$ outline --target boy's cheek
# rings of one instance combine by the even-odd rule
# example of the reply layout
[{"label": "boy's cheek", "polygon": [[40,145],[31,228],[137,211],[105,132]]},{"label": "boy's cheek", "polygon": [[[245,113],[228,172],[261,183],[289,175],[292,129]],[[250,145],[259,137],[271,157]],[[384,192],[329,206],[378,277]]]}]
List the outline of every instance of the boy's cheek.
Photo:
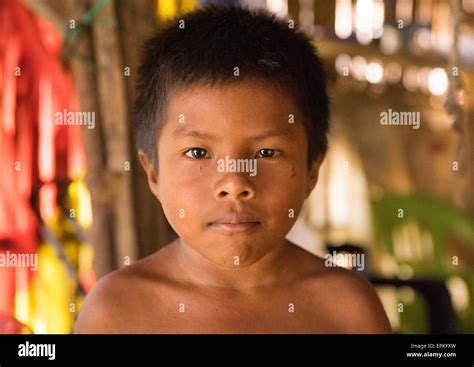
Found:
[{"label": "boy's cheek", "polygon": [[161,203],[166,216],[172,227],[177,231],[181,227],[191,227],[200,219],[200,204],[201,200],[195,192],[191,191],[181,190],[177,187],[171,186],[162,196]]}]

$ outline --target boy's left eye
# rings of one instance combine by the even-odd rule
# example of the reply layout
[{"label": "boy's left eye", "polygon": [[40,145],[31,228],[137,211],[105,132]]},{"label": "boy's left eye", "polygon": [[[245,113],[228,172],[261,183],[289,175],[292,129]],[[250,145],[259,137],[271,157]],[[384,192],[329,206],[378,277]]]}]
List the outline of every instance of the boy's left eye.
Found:
[{"label": "boy's left eye", "polygon": [[279,155],[280,155],[280,151],[276,149],[261,149],[257,151],[257,157],[264,158],[268,158],[275,157]]}]

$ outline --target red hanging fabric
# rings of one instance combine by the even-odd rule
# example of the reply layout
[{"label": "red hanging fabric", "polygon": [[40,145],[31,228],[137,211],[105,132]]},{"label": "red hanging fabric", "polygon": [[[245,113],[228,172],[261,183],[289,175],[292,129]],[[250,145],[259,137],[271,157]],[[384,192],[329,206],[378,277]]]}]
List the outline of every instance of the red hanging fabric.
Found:
[{"label": "red hanging fabric", "polygon": [[[62,125],[55,124],[55,113],[64,110],[73,111],[77,110],[78,105],[71,79],[61,64],[62,35],[46,21],[36,17],[17,0],[1,0],[0,5],[0,171],[0,251],[10,251],[20,253],[32,253],[36,251],[38,242],[37,233],[37,223],[30,202],[34,190],[39,190],[40,213],[44,221],[48,220],[56,208],[56,199],[57,189],[53,180],[76,179],[85,172],[85,159],[78,126]],[[0,312],[13,314],[14,284],[14,269],[3,268],[0,272]]]}]

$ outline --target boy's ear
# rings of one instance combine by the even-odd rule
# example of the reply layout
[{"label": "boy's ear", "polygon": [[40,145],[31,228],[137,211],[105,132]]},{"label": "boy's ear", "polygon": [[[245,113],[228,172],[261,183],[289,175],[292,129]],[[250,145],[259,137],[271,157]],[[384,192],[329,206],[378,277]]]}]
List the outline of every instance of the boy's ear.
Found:
[{"label": "boy's ear", "polygon": [[305,197],[306,198],[308,197],[314,188],[318,180],[319,172],[319,170],[325,158],[325,154],[320,154],[311,164],[309,171],[307,185]]},{"label": "boy's ear", "polygon": [[159,194],[158,185],[158,173],[154,165],[153,164],[142,149],[141,148],[138,152],[139,159],[141,164],[145,171],[147,176],[147,179],[150,189],[155,196],[159,199],[159,197],[158,192]]}]

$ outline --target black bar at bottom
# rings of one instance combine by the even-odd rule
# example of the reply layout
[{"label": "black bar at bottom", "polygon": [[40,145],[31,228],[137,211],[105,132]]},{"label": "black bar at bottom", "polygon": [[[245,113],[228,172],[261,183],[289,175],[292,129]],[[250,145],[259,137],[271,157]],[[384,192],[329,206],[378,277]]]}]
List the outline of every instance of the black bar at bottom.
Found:
[{"label": "black bar at bottom", "polygon": [[82,365],[97,366],[102,362],[106,365],[128,366],[181,364],[187,359],[194,363],[215,361],[220,364],[254,364],[258,358],[268,365],[273,360],[293,366],[304,365],[324,366],[331,364],[337,366],[347,363],[352,366],[387,363],[387,365],[416,366],[424,365],[435,366],[474,366],[474,335],[460,335],[193,335],[0,335],[0,367],[33,366],[73,366]]}]

